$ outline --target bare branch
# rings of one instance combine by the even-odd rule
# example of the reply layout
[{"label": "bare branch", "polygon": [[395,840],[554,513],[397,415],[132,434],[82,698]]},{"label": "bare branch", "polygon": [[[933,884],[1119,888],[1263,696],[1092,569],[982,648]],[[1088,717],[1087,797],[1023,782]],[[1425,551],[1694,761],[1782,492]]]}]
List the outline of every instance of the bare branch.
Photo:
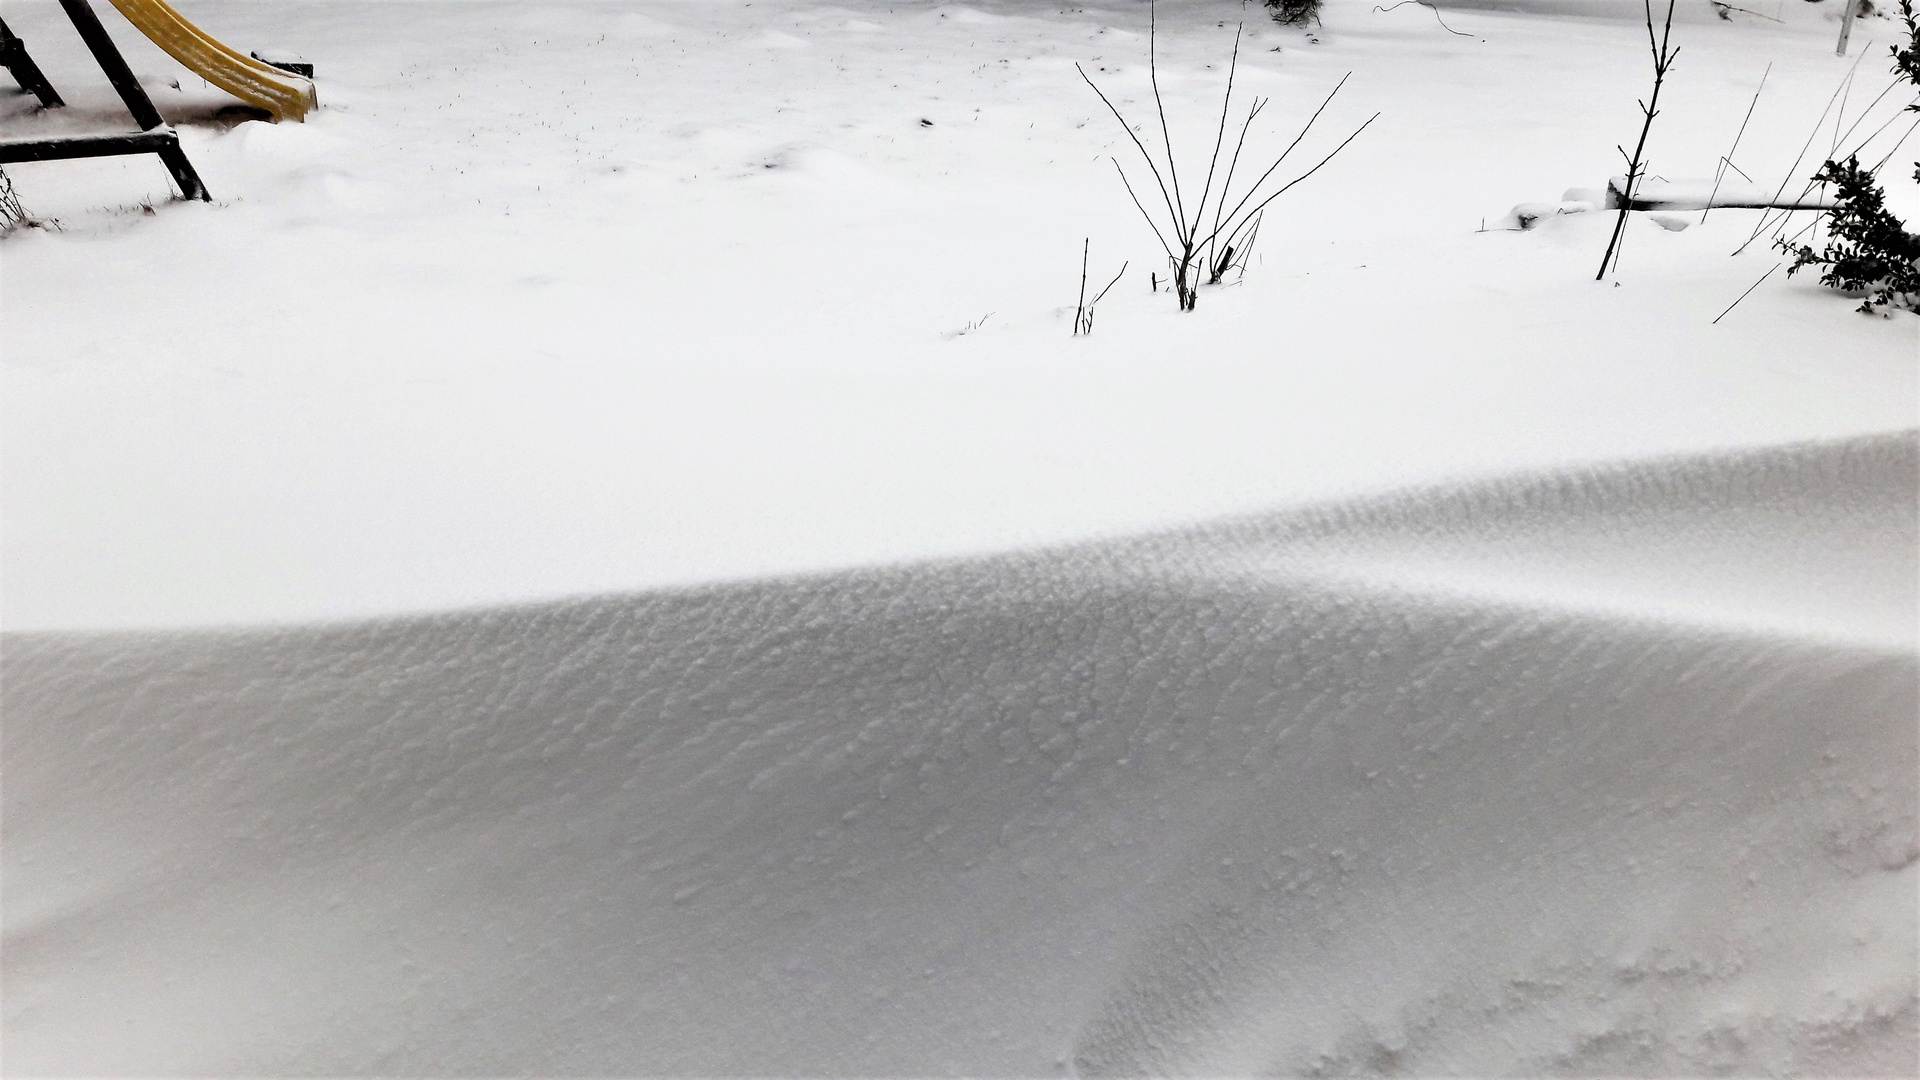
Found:
[{"label": "bare branch", "polygon": [[1243,220],[1258,213],[1287,190],[1308,178],[1330,161],[1382,114],[1377,111],[1337,146],[1317,164],[1264,199],[1244,215],[1240,215],[1237,209],[1234,216]]},{"label": "bare branch", "polygon": [[1243,31],[1243,24],[1237,29],[1230,61],[1227,83],[1216,133],[1216,142],[1211,155],[1209,167],[1192,226],[1187,230],[1189,235],[1196,234],[1201,226],[1211,187],[1224,141],[1224,134],[1237,67],[1237,58]]},{"label": "bare branch", "polygon": [[[1739,171],[1732,161],[1732,156],[1737,150],[1771,70],[1771,62],[1766,68],[1735,138],[1732,147],[1722,159],[1726,168],[1732,168]],[[1706,220],[1719,186],[1724,176],[1725,168],[1716,169],[1715,183],[1708,199],[1708,205],[1702,212],[1702,223]],[[1741,176],[1751,182],[1742,171]]]},{"label": "bare branch", "polygon": [[1140,211],[1169,257],[1173,258],[1172,249],[1159,229],[1152,215],[1147,212],[1134,192],[1123,170],[1118,164],[1117,160],[1113,160],[1124,186],[1136,206]]},{"label": "bare branch", "polygon": [[1079,294],[1077,302],[1072,336],[1079,336],[1085,319],[1086,304],[1085,299],[1088,261],[1090,250],[1090,236],[1083,241],[1083,258]]},{"label": "bare branch", "polygon": [[1242,126],[1222,189],[1216,202],[1213,224],[1213,231],[1216,235],[1220,230],[1226,202],[1230,195],[1231,184],[1237,172],[1237,165],[1251,124],[1268,100],[1256,97]]},{"label": "bare branch", "polygon": [[1336,85],[1327,97],[1309,118],[1299,133],[1277,159],[1268,168],[1248,191],[1241,201],[1227,216],[1230,221],[1241,216],[1242,209],[1258,190],[1260,186],[1278,167],[1302,140],[1324,110],[1351,75],[1349,71]]},{"label": "bare branch", "polygon": [[[1840,97],[1842,89],[1847,85],[1844,79],[1831,96],[1821,115],[1770,201],[1777,203],[1799,167],[1826,117]],[[1733,254],[1738,255],[1767,229],[1768,217],[1763,215],[1762,221]],[[1849,69],[1846,79],[1850,78],[1868,51],[1864,50]],[[1810,192],[1814,186],[1810,182],[1802,193]]]},{"label": "bare branch", "polygon": [[1090,307],[1097,304],[1107,293],[1121,278],[1130,265],[1130,261],[1123,263],[1122,267],[1112,280],[1095,297]]},{"label": "bare branch", "polygon": [[1716,324],[1730,312],[1773,273],[1779,269],[1781,263],[1777,263],[1750,286],[1740,296],[1712,321],[1712,324]]},{"label": "bare branch", "polygon": [[1149,152],[1119,111],[1084,71],[1077,62],[1076,69],[1108,108],[1142,154],[1148,165],[1166,201],[1169,212],[1173,214],[1175,204]]},{"label": "bare branch", "polygon": [[[1163,145],[1168,158],[1169,172],[1172,182],[1176,227],[1184,231],[1185,219],[1173,149],[1162,96],[1157,79],[1157,0],[1150,1],[1149,69],[1150,81],[1163,134]],[[1187,238],[1184,234],[1181,238],[1184,244]]]},{"label": "bare branch", "polygon": [[1642,130],[1633,153],[1628,158],[1628,170],[1620,208],[1595,281],[1602,280],[1611,266],[1615,266],[1638,181],[1644,174],[1643,161],[1647,142],[1657,109],[1665,75],[1678,49],[1669,49],[1671,24],[1676,0],[1669,0],[1664,27],[1656,41],[1650,0],[1643,0],[1650,50],[1653,54],[1654,84],[1650,99],[1639,104],[1644,117]]}]

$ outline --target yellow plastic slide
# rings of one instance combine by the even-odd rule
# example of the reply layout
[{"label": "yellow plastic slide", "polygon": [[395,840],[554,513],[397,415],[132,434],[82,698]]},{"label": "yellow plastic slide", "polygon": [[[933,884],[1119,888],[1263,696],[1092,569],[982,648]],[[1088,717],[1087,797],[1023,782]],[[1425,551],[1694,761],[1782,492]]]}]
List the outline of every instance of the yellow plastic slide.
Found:
[{"label": "yellow plastic slide", "polygon": [[265,64],[231,49],[201,31],[162,0],[110,0],[134,27],[189,69],[247,103],[270,112],[276,122],[284,119],[302,120],[307,111],[318,106],[313,81]]}]

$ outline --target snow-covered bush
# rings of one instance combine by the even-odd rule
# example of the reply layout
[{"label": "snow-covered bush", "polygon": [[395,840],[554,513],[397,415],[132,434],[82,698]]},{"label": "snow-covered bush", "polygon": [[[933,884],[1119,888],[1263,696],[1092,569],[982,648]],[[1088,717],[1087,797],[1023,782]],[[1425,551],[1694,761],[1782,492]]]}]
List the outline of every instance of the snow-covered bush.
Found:
[{"label": "snow-covered bush", "polygon": [[[1872,169],[1863,168],[1855,155],[1843,162],[1828,160],[1814,178],[1815,182],[1834,186],[1836,205],[1825,214],[1829,236],[1824,249],[1817,251],[1810,245],[1777,240],[1776,247],[1795,257],[1789,275],[1810,264],[1822,267],[1821,284],[1846,292],[1867,294],[1858,311],[1869,313],[1889,305],[1920,313],[1920,235],[1907,231],[1885,205],[1885,195]],[[1920,86],[1920,23],[1911,0],[1901,0],[1900,9],[1907,41],[1892,48],[1895,81]],[[1919,102],[1907,105],[1908,111],[1920,112]],[[1920,163],[1916,164],[1915,179],[1920,182]]]},{"label": "snow-covered bush", "polygon": [[[1920,19],[1916,15],[1912,0],[1901,0],[1899,7],[1907,40],[1903,44],[1893,46],[1891,50],[1894,63],[1896,80],[1920,86]],[[1920,104],[1910,104],[1907,111],[1920,111]]]},{"label": "snow-covered bush", "polygon": [[1826,162],[1815,181],[1834,184],[1837,205],[1827,212],[1828,239],[1825,249],[1817,252],[1809,245],[1778,241],[1779,248],[1795,257],[1789,275],[1808,265],[1822,266],[1821,283],[1844,292],[1868,294],[1858,310],[1870,314],[1879,306],[1891,305],[1920,313],[1920,236],[1907,231],[1885,207],[1884,194],[1870,171],[1861,167],[1856,157],[1843,162]]},{"label": "snow-covered bush", "polygon": [[1266,0],[1266,6],[1270,9],[1274,21],[1284,25],[1301,25],[1309,22],[1318,23],[1322,0]]}]

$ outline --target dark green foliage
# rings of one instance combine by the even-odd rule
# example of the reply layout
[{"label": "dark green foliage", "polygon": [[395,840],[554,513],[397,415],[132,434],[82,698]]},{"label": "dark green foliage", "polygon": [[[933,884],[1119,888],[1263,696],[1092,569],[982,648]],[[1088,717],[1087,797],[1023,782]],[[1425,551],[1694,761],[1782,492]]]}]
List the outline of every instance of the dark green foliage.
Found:
[{"label": "dark green foliage", "polygon": [[1827,212],[1828,240],[1824,251],[1817,252],[1809,245],[1776,241],[1779,248],[1795,257],[1789,275],[1808,265],[1822,266],[1821,284],[1848,292],[1868,294],[1858,310],[1871,314],[1877,307],[1891,305],[1920,313],[1920,235],[1905,231],[1901,222],[1884,207],[1884,195],[1871,172],[1861,167],[1856,157],[1844,163],[1827,161],[1815,178],[1817,182],[1833,184],[1838,205]]},{"label": "dark green foliage", "polygon": [[[1903,45],[1892,46],[1892,52],[1896,79],[1920,86],[1920,19],[1917,19],[1912,0],[1900,0],[1899,9],[1907,39]],[[1908,111],[1920,111],[1920,102],[1907,105]]]},{"label": "dark green foliage", "polygon": [[1322,0],[1266,0],[1266,5],[1270,10],[1275,21],[1284,25],[1302,25],[1309,22],[1318,23]]},{"label": "dark green foliage", "polygon": [[[1863,169],[1855,156],[1844,163],[1828,160],[1814,178],[1816,183],[1833,185],[1837,205],[1825,213],[1829,236],[1823,252],[1776,238],[1775,246],[1794,257],[1789,275],[1808,265],[1822,266],[1821,283],[1842,291],[1867,294],[1858,311],[1871,314],[1879,307],[1892,306],[1920,313],[1920,236],[1906,231],[1901,222],[1886,209],[1884,191],[1877,185],[1874,170]],[[1916,17],[1913,0],[1900,0],[1899,8],[1907,40],[1891,48],[1895,81],[1920,86],[1920,17]],[[1906,107],[1911,111],[1920,111],[1920,101]],[[1916,164],[1915,179],[1920,183],[1920,164]]]}]

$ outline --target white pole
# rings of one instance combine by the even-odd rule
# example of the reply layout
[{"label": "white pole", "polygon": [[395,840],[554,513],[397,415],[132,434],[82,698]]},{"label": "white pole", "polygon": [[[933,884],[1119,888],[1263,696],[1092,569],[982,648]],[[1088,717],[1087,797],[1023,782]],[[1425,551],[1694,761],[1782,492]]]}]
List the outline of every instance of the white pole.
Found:
[{"label": "white pole", "polygon": [[1853,20],[1854,12],[1858,0],[1843,0],[1843,6],[1840,32],[1835,55],[1842,57],[1846,55],[1850,31]]}]

